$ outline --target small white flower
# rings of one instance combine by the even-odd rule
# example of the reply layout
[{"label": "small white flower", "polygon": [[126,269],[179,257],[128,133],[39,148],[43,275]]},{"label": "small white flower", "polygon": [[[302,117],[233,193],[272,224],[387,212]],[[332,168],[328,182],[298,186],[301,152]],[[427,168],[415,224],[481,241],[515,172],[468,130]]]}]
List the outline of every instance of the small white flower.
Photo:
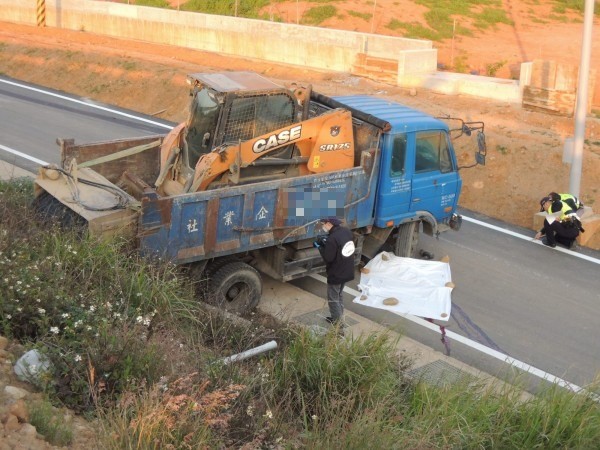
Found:
[{"label": "small white flower", "polygon": [[38,303],[41,303],[41,299],[37,298],[39,299],[36,299],[37,304]]},{"label": "small white flower", "polygon": [[58,334],[59,332],[59,328],[57,327],[51,327],[50,330],[53,334]]},{"label": "small white flower", "polygon": [[22,307],[18,307],[16,308],[17,312],[22,312]]},{"label": "small white flower", "polygon": [[42,315],[45,314],[46,310],[42,308],[38,308],[38,313]]},{"label": "small white flower", "polygon": [[142,295],[141,291],[140,293],[139,291],[136,295],[137,297],[141,297]]},{"label": "small white flower", "polygon": [[63,318],[68,318],[71,316],[67,313],[64,313],[60,316]]},{"label": "small white flower", "polygon": [[6,318],[10,320],[11,318],[12,320],[12,315],[8,314],[7,313]]},{"label": "small white flower", "polygon": [[149,326],[151,322],[150,318],[145,318],[143,321],[144,326]]},{"label": "small white flower", "polygon": [[312,415],[312,419],[313,421],[317,421],[318,420],[318,416],[314,415]]},{"label": "small white flower", "polygon": [[83,358],[79,355],[75,355],[74,359],[76,363],[77,362],[80,362],[82,359]]},{"label": "small white flower", "polygon": [[91,331],[92,329],[92,327],[88,325],[87,327],[86,325],[86,329],[87,331]]},{"label": "small white flower", "polygon": [[268,419],[272,419],[273,418],[273,414],[272,414],[271,410],[267,410],[264,416],[265,417]]},{"label": "small white flower", "polygon": [[247,408],[246,412],[248,416],[252,417],[254,413],[254,407],[250,405]]},{"label": "small white flower", "polygon": [[89,309],[90,312],[94,312],[95,310],[95,306],[93,305],[91,305]]},{"label": "small white flower", "polygon": [[136,322],[138,323],[142,323],[144,319],[143,318],[142,316],[137,316],[136,318]]}]

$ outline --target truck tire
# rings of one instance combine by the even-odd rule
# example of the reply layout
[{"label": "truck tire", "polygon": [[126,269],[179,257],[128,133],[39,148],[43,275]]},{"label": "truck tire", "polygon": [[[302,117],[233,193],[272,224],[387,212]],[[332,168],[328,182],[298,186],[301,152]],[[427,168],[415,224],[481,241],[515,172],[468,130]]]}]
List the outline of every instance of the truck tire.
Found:
[{"label": "truck tire", "polygon": [[262,291],[262,283],[260,275],[254,268],[247,264],[239,261],[227,264],[216,271],[209,283],[210,289],[210,294],[209,302],[227,311],[241,315],[251,312],[258,304],[260,300]]},{"label": "truck tire", "polygon": [[419,229],[420,221],[415,221],[402,224],[398,227],[397,235],[394,244],[394,253],[396,256],[413,258],[417,256],[417,250],[419,235]]},{"label": "truck tire", "polygon": [[33,208],[40,221],[44,223],[50,222],[54,222],[66,229],[71,229],[82,232],[87,228],[87,221],[75,212],[63,204],[57,199],[46,191],[45,191],[34,199],[32,203]]},{"label": "truck tire", "polygon": [[208,281],[210,283],[215,274],[223,267],[228,264],[240,261],[236,257],[230,256],[225,256],[216,259],[208,263],[204,271],[203,275]]}]

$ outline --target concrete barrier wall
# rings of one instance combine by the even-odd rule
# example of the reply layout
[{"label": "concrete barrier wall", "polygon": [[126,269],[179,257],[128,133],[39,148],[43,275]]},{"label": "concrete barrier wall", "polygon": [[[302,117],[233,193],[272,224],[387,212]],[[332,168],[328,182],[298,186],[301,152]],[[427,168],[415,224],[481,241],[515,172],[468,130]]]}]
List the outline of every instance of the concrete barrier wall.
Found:
[{"label": "concrete barrier wall", "polygon": [[[138,6],[116,3],[85,0],[46,0],[46,26],[83,31],[129,39],[134,39],[264,60],[335,71],[350,72],[358,53],[396,58],[402,51],[416,49],[423,50],[432,49],[432,42],[411,39],[264,21]],[[0,0],[0,20],[36,24],[36,0]]]},{"label": "concrete barrier wall", "polygon": [[[298,25],[137,6],[118,3],[86,0],[46,0],[46,26],[54,27],[164,44],[325,70],[353,73],[359,54],[398,62],[397,85],[405,87],[421,87],[448,94],[465,94],[518,103],[522,101],[523,82],[487,77],[437,72],[437,50],[427,41]],[[36,0],[0,0],[0,21],[36,24]]]}]

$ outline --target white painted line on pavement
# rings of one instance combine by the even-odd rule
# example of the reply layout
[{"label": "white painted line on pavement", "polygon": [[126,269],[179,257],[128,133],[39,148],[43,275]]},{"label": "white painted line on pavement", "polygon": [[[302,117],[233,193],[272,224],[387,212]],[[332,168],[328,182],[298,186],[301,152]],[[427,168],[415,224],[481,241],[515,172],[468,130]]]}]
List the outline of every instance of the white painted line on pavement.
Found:
[{"label": "white painted line on pavement", "polygon": [[[501,361],[502,361],[531,374],[560,386],[567,388],[574,392],[587,392],[584,388],[536,368],[524,362],[518,360],[451,331],[446,330],[447,337],[457,342],[461,343]],[[440,334],[439,325],[434,324],[419,317],[411,315],[394,313],[412,322],[422,326]],[[356,297],[362,294],[360,292],[345,286],[344,291]],[[311,274],[310,277],[327,284],[327,278],[318,274]]]},{"label": "white painted line on pavement", "polygon": [[[525,235],[502,228],[479,220],[463,216],[462,216],[465,221],[469,222],[494,230],[514,237],[525,240],[530,241],[539,245],[544,245],[541,241]],[[596,264],[600,264],[600,259],[594,258],[590,256],[586,255],[564,248],[557,246],[551,250],[559,251]]]},{"label": "white painted line on pavement", "polygon": [[0,144],[0,150],[3,150],[7,152],[28,160],[41,165],[48,165],[48,163],[39,159],[11,148]]},{"label": "white painted line on pavement", "polygon": [[130,114],[110,108],[105,107],[89,102],[76,99],[66,96],[47,91],[22,84],[7,80],[0,79],[0,82],[36,92],[68,101],[104,111],[109,112],[129,118],[134,119],[154,125],[167,129],[172,129],[172,126]]}]

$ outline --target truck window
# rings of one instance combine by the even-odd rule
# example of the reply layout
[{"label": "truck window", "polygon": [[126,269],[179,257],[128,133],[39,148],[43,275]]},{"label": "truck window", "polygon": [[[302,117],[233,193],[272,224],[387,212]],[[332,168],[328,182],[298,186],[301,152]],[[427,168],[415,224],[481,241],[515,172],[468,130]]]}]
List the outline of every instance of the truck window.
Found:
[{"label": "truck window", "polygon": [[224,133],[224,142],[232,143],[233,142],[245,141],[293,123],[294,119],[294,107],[292,98],[284,94],[277,94],[275,95],[266,95],[235,98],[232,103],[227,120]]},{"label": "truck window", "polygon": [[405,134],[399,134],[394,136],[392,152],[392,156],[390,170],[390,177],[397,177],[403,175],[405,170],[406,144],[407,140]]},{"label": "truck window", "polygon": [[[208,89],[204,88],[196,92],[193,99],[190,104],[190,109],[185,138],[187,146],[189,167],[194,168],[202,154],[208,153],[212,147],[211,145],[213,138],[219,115],[219,106],[216,97]],[[204,137],[208,135],[208,140]]]},{"label": "truck window", "polygon": [[452,171],[452,162],[450,156],[447,135],[444,131],[433,131],[429,132],[423,132],[417,133],[416,148],[415,172],[418,173],[433,171],[438,171],[445,173]]}]

